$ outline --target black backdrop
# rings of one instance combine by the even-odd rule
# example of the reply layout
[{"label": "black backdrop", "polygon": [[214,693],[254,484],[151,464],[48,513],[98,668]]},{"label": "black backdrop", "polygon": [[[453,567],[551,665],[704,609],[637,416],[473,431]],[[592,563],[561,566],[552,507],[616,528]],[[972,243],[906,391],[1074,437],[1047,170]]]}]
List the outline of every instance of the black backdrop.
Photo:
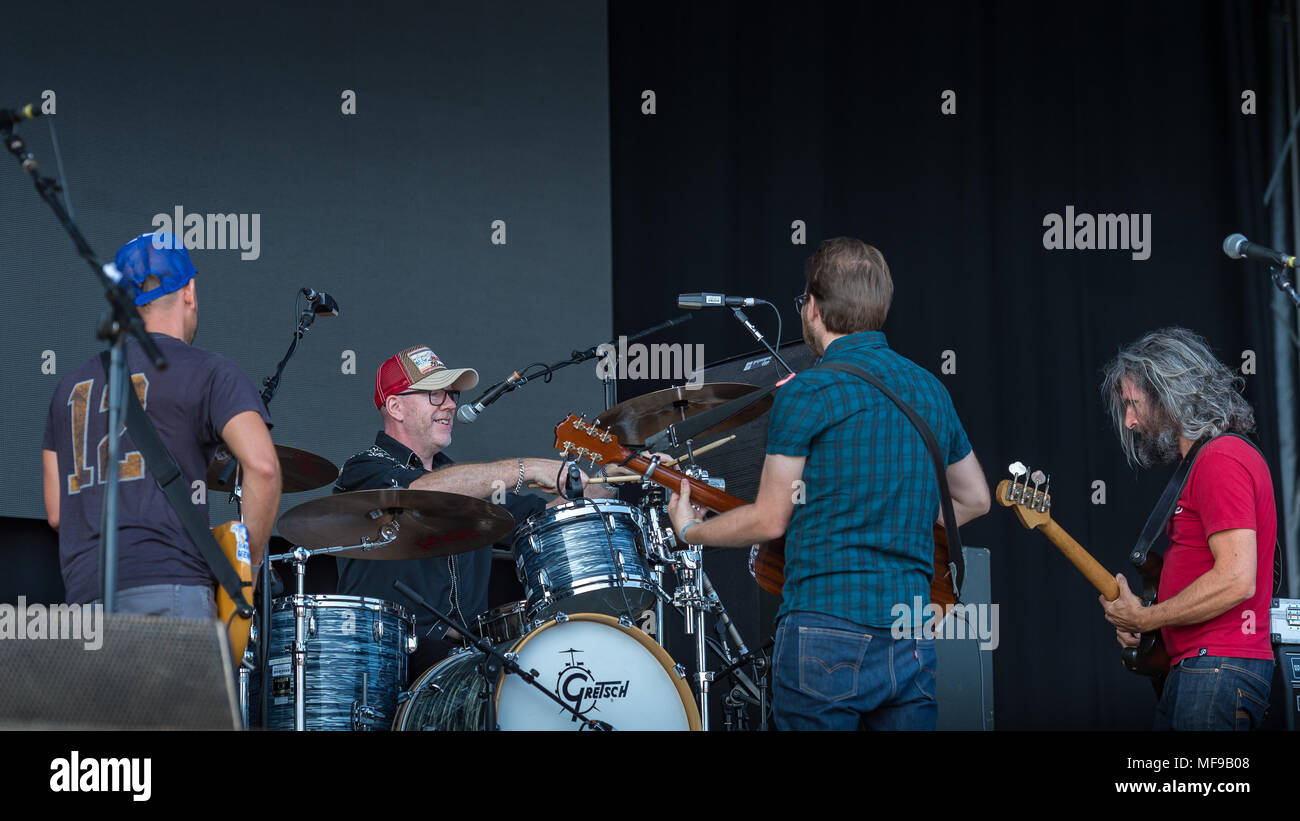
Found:
[{"label": "black backdrop", "polygon": [[[1098,395],[1099,368],[1118,346],[1155,327],[1177,324],[1201,331],[1230,365],[1254,350],[1258,369],[1246,384],[1279,490],[1268,282],[1261,270],[1228,260],[1218,248],[1229,232],[1268,237],[1260,196],[1271,165],[1267,131],[1283,112],[1269,111],[1268,3],[1106,2],[1052,6],[1035,3],[826,4],[617,2],[609,5],[615,328],[628,333],[671,308],[677,292],[709,290],[768,298],[783,310],[788,340],[799,336],[791,299],[803,289],[802,263],[822,238],[852,234],[882,248],[897,286],[886,333],[893,348],[942,376],[992,484],[1015,459],[1052,473],[1056,519],[1109,568],[1123,570],[1125,556],[1170,470],[1136,473],[1125,465]],[[1093,590],[1043,538],[1021,529],[1010,512],[997,508],[963,531],[965,542],[993,550],[993,600],[1001,605],[1001,645],[994,654],[998,728],[1141,728],[1148,725],[1154,701],[1148,683],[1123,671]],[[1122,250],[1045,250],[1043,218],[1069,205],[1078,212],[1151,214],[1151,258],[1138,261]],[[727,311],[700,313],[675,338],[704,345],[709,362],[755,347]],[[757,308],[749,313],[772,336],[772,312]],[[1254,90],[1259,114],[1242,114],[1242,94]],[[956,91],[956,114],[941,114],[944,90]],[[795,220],[806,224],[806,245],[791,242]],[[1095,481],[1105,482],[1106,504],[1092,504]],[[955,356],[956,373],[940,373],[946,350]],[[620,385],[622,397],[646,390],[644,382]]]}]

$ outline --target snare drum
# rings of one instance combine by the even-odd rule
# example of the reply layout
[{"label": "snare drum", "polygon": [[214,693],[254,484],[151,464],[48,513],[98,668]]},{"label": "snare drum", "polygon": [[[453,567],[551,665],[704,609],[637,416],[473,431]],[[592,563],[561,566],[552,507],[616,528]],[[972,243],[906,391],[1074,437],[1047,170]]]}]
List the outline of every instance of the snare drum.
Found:
[{"label": "snare drum", "polygon": [[[499,651],[517,653],[519,666],[539,672],[538,681],[588,718],[600,719],[618,730],[700,730],[700,718],[689,688],[666,652],[640,631],[604,614],[578,614],[542,624],[520,639],[498,646]],[[480,696],[485,686],[478,669],[483,654],[466,649],[448,657],[423,674],[401,700],[393,730],[486,730],[485,699]],[[503,672],[491,690],[499,730],[577,730],[583,726],[574,716],[520,678]]]},{"label": "snare drum", "polygon": [[476,617],[478,634],[495,645],[520,638],[528,632],[527,605],[526,601],[515,601],[497,607]]},{"label": "snare drum", "polygon": [[546,618],[560,610],[590,612],[633,617],[655,602],[654,584],[646,565],[644,514],[637,508],[615,500],[580,499],[534,515],[517,528],[513,537],[518,579],[524,584],[530,618]]},{"label": "snare drum", "polygon": [[[304,595],[307,612],[305,684],[305,728],[311,730],[388,730],[407,679],[407,656],[416,649],[414,619],[403,606],[375,598],[335,595]],[[268,729],[294,730],[294,675],[292,658],[295,630],[294,603],[300,599],[295,595],[274,600],[272,608],[269,663],[271,693]],[[254,671],[249,678],[248,699],[255,706],[259,698],[259,673]],[[250,709],[250,723],[256,726],[256,709]]]}]

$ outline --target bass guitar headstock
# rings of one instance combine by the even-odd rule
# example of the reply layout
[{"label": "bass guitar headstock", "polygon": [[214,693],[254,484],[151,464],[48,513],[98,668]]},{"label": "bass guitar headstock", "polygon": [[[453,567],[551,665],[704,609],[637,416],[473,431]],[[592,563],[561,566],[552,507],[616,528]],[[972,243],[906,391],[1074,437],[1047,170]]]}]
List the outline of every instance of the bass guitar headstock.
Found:
[{"label": "bass guitar headstock", "polygon": [[1045,526],[1051,522],[1050,476],[1039,470],[1032,471],[1020,462],[1016,462],[1007,467],[1013,478],[1003,480],[998,484],[995,495],[998,503],[1005,507],[1012,507],[1024,527],[1031,530]]}]

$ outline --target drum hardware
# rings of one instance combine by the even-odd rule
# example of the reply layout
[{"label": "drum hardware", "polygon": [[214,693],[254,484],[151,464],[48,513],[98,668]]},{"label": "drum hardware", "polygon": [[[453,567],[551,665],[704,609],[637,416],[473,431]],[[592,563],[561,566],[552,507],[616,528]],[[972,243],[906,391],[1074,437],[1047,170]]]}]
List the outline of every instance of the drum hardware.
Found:
[{"label": "drum hardware", "polygon": [[[499,652],[486,640],[432,606],[426,599],[404,582],[396,580],[393,587],[429,612],[442,623],[460,632],[484,657],[478,668],[489,696],[502,670],[514,674],[571,714],[576,722],[580,722],[584,729],[601,730],[616,729],[605,722],[587,718],[574,707],[536,680],[539,675],[535,670],[525,671],[517,662],[517,655],[513,658]],[[494,699],[489,697],[484,700],[487,711],[487,726],[494,729],[497,725]],[[559,613],[554,617],[557,623],[562,624],[569,621],[567,614]]]}]

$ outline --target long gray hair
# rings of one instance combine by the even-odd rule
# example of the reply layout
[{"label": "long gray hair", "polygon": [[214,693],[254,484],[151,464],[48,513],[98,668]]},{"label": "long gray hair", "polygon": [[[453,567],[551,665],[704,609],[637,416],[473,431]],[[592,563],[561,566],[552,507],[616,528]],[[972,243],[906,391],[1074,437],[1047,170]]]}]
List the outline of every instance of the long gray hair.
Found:
[{"label": "long gray hair", "polygon": [[1126,406],[1122,394],[1121,380],[1127,376],[1175,426],[1184,437],[1195,443],[1228,432],[1246,434],[1256,429],[1253,410],[1240,394],[1246,380],[1217,360],[1202,337],[1186,328],[1172,327],[1150,332],[1137,341],[1121,348],[1116,357],[1106,364],[1101,390],[1124,451],[1130,465],[1144,464],[1136,449],[1134,433],[1125,427]]}]

